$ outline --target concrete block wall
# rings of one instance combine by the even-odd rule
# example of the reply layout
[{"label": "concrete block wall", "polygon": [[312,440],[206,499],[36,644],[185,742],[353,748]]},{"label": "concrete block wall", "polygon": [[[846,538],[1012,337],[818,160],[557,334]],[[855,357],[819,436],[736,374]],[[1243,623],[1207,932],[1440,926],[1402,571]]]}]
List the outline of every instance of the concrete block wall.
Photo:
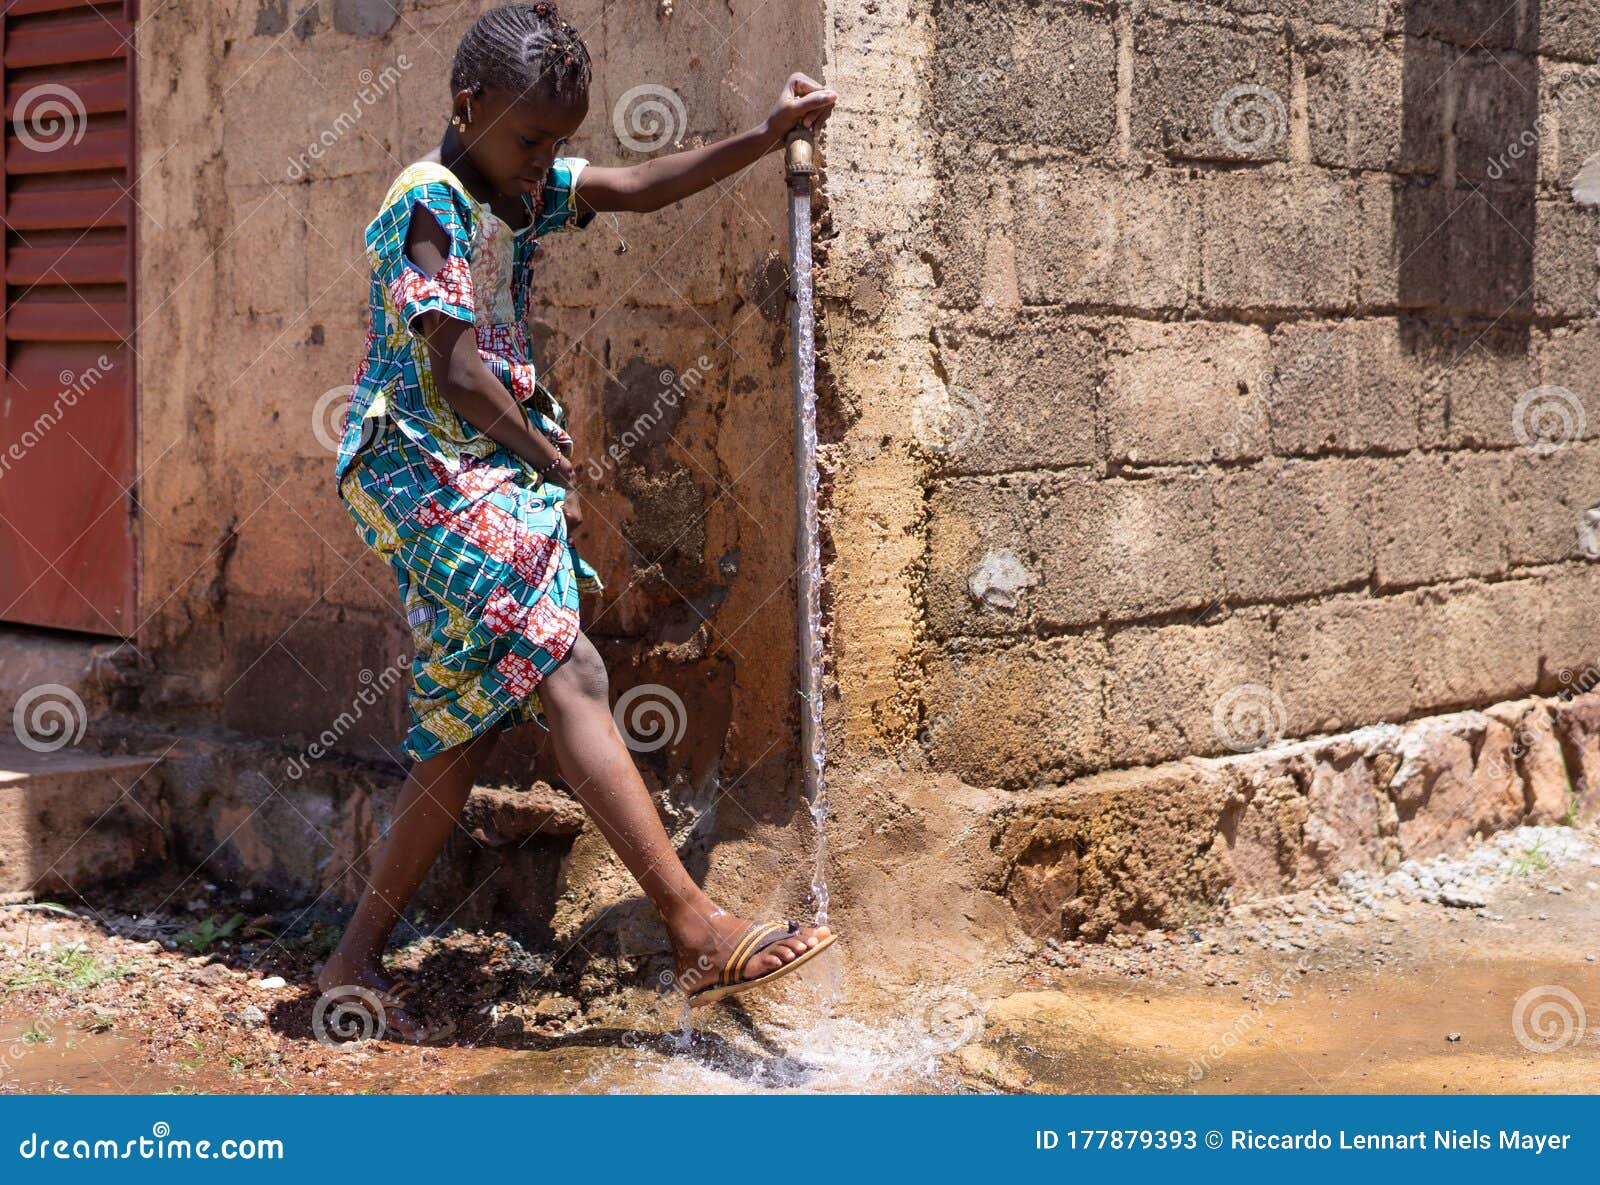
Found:
[{"label": "concrete block wall", "polygon": [[[984,3],[861,4],[833,3],[834,75],[848,95],[830,143],[830,197],[842,233],[831,246],[830,360],[844,418],[835,439],[837,584],[852,589],[837,610],[835,732],[850,752],[918,755],[976,785],[1015,789],[1484,705],[1563,687],[1600,656],[1593,625],[1600,600],[1590,508],[1600,502],[1596,212],[1573,199],[1573,178],[1600,143],[1600,18],[1580,0],[1477,5],[1438,0]],[[883,107],[908,113],[917,132],[893,140],[870,126]],[[879,203],[869,197],[890,183],[916,187],[915,203]],[[863,272],[888,291],[883,312],[862,299]]]}]

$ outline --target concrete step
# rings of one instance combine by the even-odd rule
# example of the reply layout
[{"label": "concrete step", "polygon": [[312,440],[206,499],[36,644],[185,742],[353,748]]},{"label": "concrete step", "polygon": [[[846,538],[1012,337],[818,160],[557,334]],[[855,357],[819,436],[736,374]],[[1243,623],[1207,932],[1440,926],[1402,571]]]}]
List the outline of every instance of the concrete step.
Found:
[{"label": "concrete step", "polygon": [[69,726],[76,730],[89,720],[98,718],[111,708],[121,691],[138,683],[137,654],[128,643],[55,633],[10,625],[0,626],[0,734],[30,729],[29,720],[38,720],[46,726],[71,718]]},{"label": "concrete step", "polygon": [[44,752],[9,741],[0,745],[0,894],[58,895],[79,892],[96,883],[142,871],[167,857],[167,810],[159,758],[148,756],[104,756],[71,746]]}]

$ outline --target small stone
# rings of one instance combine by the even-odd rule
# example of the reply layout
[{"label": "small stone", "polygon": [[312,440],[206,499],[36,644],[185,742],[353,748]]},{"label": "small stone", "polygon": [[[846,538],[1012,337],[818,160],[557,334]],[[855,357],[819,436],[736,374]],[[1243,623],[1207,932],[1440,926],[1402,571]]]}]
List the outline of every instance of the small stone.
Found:
[{"label": "small stone", "polygon": [[1456,1043],[1461,1041],[1461,1034],[1458,1032],[1450,1032],[1452,1033],[1447,1033],[1445,1038],[1447,1042]]},{"label": "small stone", "polygon": [[263,990],[278,990],[286,987],[286,982],[284,978],[280,976],[270,976],[257,982],[254,986]]},{"label": "small stone", "polygon": [[1449,907],[1467,909],[1479,909],[1487,906],[1487,900],[1480,895],[1458,887],[1442,891],[1439,895],[1440,902]]},{"label": "small stone", "polygon": [[567,997],[553,995],[542,997],[534,1003],[532,1011],[536,1020],[543,1022],[568,1020],[582,1011],[577,1002]]},{"label": "small stone", "polygon": [[1391,945],[1394,940],[1392,936],[1387,934],[1379,936],[1378,940],[1380,944],[1387,945]]},{"label": "small stone", "polygon": [[240,1014],[240,1020],[247,1029],[254,1029],[259,1028],[266,1023],[266,1015],[262,1010],[253,1004],[246,1006]]}]

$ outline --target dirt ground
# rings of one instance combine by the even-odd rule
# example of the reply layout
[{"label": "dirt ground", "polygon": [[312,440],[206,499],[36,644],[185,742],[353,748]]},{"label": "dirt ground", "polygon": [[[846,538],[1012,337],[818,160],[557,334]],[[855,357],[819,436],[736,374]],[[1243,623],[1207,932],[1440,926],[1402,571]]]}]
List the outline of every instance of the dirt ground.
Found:
[{"label": "dirt ground", "polygon": [[1353,876],[1321,892],[1236,909],[1220,923],[1175,932],[1114,935],[1107,944],[1046,943],[1019,984],[1013,971],[986,985],[923,985],[889,1009],[841,1005],[861,965],[846,943],[770,999],[694,1016],[645,992],[584,1002],[544,961],[504,934],[433,936],[401,949],[396,958],[440,1032],[433,1045],[414,1048],[383,1039],[338,1041],[351,1017],[318,1012],[310,976],[334,936],[326,924],[299,929],[213,892],[185,909],[147,916],[97,914],[44,902],[0,907],[0,1092],[338,1093],[643,1091],[1276,1092],[1588,1092],[1600,1081],[1600,1043],[1585,1014],[1600,998],[1600,833],[1554,826],[1507,832],[1457,857],[1408,866],[1386,877]]}]

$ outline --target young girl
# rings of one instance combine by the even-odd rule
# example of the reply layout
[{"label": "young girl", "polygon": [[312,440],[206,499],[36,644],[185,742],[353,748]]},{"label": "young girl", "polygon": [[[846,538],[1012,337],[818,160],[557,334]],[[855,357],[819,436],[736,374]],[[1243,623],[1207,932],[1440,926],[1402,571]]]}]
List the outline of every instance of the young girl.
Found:
[{"label": "young girl", "polygon": [[476,21],[456,50],[451,75],[452,109],[440,148],[399,175],[365,234],[372,275],[367,353],[357,374],[336,469],[337,485],[365,542],[391,563],[416,648],[407,753],[417,761],[398,800],[370,882],[342,940],[318,978],[323,992],[354,985],[380,994],[387,1026],[409,1040],[423,1035],[382,971],[381,957],[392,929],[445,843],[500,730],[537,719],[548,724],[561,774],[663,917],[675,951],[678,984],[695,1004],[733,994],[790,972],[834,941],[827,929],[747,920],[721,910],[693,881],[679,860],[613,721],[603,663],[580,627],[578,592],[598,582],[568,544],[568,500],[579,476],[562,411],[538,384],[524,327],[539,238],[556,230],[585,227],[599,211],[652,211],[699,192],[780,147],[789,130],[825,120],[837,97],[802,74],[793,75],[764,124],[717,143],[629,167],[603,168],[560,154],[587,114],[590,61],[584,43],[551,3],[495,7]]}]

